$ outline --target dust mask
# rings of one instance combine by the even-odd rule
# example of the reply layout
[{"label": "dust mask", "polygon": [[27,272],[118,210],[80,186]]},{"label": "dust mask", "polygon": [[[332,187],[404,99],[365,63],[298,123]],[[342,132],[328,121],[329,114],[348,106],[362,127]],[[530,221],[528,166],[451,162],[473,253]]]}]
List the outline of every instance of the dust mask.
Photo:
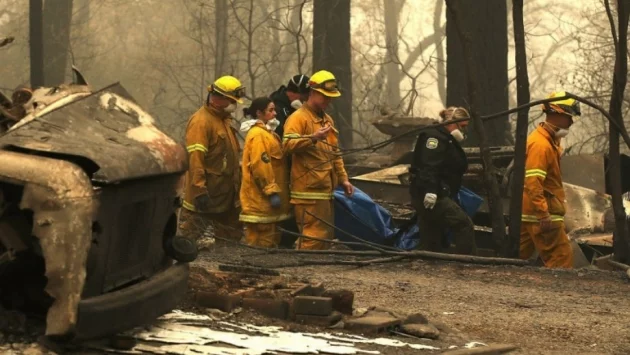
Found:
[{"label": "dust mask", "polygon": [[291,101],[291,107],[292,107],[297,110],[298,109],[302,107],[302,102],[298,99]]},{"label": "dust mask", "polygon": [[223,109],[226,113],[233,113],[236,109],[236,104],[232,103],[231,103]]},{"label": "dust mask", "polygon": [[280,125],[280,121],[275,118],[270,120],[266,123],[266,127],[271,131],[275,131],[278,126]]},{"label": "dust mask", "polygon": [[459,142],[463,141],[466,137],[462,131],[458,128],[450,132],[453,137]]},{"label": "dust mask", "polygon": [[559,138],[566,137],[568,135],[569,131],[569,129],[565,129],[559,128],[554,134],[555,136]]}]

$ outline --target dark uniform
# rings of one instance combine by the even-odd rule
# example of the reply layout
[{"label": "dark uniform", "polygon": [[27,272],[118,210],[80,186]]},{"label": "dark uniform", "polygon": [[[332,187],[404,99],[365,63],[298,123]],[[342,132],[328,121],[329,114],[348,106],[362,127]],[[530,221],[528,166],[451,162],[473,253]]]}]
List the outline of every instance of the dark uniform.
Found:
[{"label": "dark uniform", "polygon": [[293,113],[296,109],[291,106],[291,103],[286,93],[287,89],[284,85],[270,95],[271,100],[274,102],[275,106],[276,114],[276,118],[280,123],[275,132],[281,137],[283,137],[284,125],[289,115]]},{"label": "dark uniform", "polygon": [[[457,253],[464,254],[475,254],[474,227],[472,222],[468,216],[456,202],[458,192],[461,186],[462,178],[468,167],[467,158],[461,146],[445,127],[436,127],[422,131],[417,140],[414,151],[413,161],[409,170],[411,177],[410,192],[412,199],[412,203],[418,214],[418,222],[420,233],[420,249],[435,251],[440,251],[442,247],[441,242],[444,232],[448,228],[454,236]],[[423,201],[427,193],[437,194],[437,200],[433,209],[425,209]]]}]

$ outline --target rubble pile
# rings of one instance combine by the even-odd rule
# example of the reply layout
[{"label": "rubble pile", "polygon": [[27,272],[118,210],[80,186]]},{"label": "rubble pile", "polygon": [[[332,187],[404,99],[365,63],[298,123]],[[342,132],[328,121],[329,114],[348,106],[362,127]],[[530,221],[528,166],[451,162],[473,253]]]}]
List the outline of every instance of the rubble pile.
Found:
[{"label": "rubble pile", "polygon": [[[192,266],[189,284],[196,307],[236,314],[242,310],[249,310],[270,318],[292,322],[303,325],[347,330],[365,335],[385,334],[389,333],[400,334],[413,338],[437,340],[444,331],[450,341],[464,341],[457,333],[441,324],[431,324],[427,318],[421,314],[402,314],[377,307],[354,308],[354,294],[351,290],[335,289],[326,289],[324,284],[320,282],[312,283],[305,280],[296,281],[268,269],[243,267],[229,267],[222,265],[220,269],[228,269],[236,271],[209,270],[198,266]],[[216,314],[216,312],[206,310],[205,314]]]}]

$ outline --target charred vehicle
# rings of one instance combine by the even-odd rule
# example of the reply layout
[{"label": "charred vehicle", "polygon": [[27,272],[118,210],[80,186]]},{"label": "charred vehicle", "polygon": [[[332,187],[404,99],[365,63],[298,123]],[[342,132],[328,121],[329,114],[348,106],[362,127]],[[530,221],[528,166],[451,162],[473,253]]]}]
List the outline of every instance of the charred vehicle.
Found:
[{"label": "charred vehicle", "polygon": [[[180,200],[177,187],[186,166],[186,155],[182,147],[157,127],[152,117],[140,107],[118,82],[95,93],[81,78],[81,83],[35,89],[26,103],[21,106],[23,117],[11,118],[0,138],[0,303],[3,308],[37,310],[46,313],[46,336],[81,339],[103,336],[145,323],[173,309],[186,292],[190,255],[178,255],[173,249],[177,225],[176,213]],[[4,96],[4,113],[12,103]]]}]

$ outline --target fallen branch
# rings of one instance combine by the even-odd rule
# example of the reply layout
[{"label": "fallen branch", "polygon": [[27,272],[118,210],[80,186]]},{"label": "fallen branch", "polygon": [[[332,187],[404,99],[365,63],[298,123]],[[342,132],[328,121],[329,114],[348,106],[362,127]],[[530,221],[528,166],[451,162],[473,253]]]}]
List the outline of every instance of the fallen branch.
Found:
[{"label": "fallen branch", "polygon": [[355,246],[364,246],[380,251],[385,251],[383,249],[369,245],[365,243],[357,242],[344,242],[336,240],[324,239],[308,236],[298,233],[290,231],[280,227],[278,227],[279,230],[290,235],[310,240],[333,244],[350,246],[354,245]]},{"label": "fallen branch", "polygon": [[391,262],[399,261],[407,258],[403,256],[394,256],[396,257],[379,258],[367,260],[358,260],[354,261],[350,260],[305,260],[299,261],[295,263],[276,265],[266,267],[272,269],[294,267],[312,266],[333,265],[358,266],[369,266],[375,264]]},{"label": "fallen branch", "polygon": [[453,261],[473,264],[492,265],[505,265],[526,266],[530,264],[527,260],[502,258],[473,256],[469,255],[450,254],[426,251],[405,251],[401,252],[387,251],[366,251],[326,250],[304,250],[282,249],[269,249],[270,254],[288,254],[333,255],[368,256],[378,256],[382,255],[397,256],[403,256],[406,258],[414,258],[434,260]]}]

